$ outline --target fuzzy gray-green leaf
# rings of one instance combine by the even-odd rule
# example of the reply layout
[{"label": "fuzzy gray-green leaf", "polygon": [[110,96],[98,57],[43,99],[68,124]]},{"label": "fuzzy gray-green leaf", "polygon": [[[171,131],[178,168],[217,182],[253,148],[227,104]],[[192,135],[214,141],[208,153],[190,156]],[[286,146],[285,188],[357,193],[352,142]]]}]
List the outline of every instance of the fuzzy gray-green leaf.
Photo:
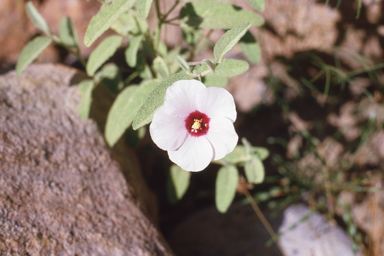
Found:
[{"label": "fuzzy gray-green leaf", "polygon": [[226,3],[222,2],[210,1],[194,1],[185,4],[181,10],[180,15],[181,20],[187,25],[192,27],[212,29],[230,29],[241,24],[248,22],[253,26],[258,26],[263,25],[264,21],[263,17],[256,13],[252,11],[248,10]]},{"label": "fuzzy gray-green leaf", "polygon": [[259,45],[254,38],[252,34],[248,31],[241,39],[238,43],[242,51],[247,59],[252,63],[256,64],[260,62],[261,58],[261,50]]},{"label": "fuzzy gray-green leaf", "polygon": [[175,194],[172,197],[176,197],[175,198],[171,198],[171,196],[171,195],[169,195],[169,199],[173,199],[172,200],[171,203],[174,203],[182,198],[189,186],[190,180],[191,172],[186,171],[176,165],[172,165],[170,169],[170,176],[172,184],[171,184],[174,191],[171,191]]},{"label": "fuzzy gray-green leaf", "polygon": [[123,36],[129,36],[130,34],[135,35],[144,34],[148,29],[148,24],[146,20],[141,18],[137,15],[131,11],[129,11],[120,15],[120,17],[111,25],[111,29],[115,30],[118,33]]},{"label": "fuzzy gray-green leaf", "polygon": [[256,10],[262,12],[265,10],[265,1],[263,0],[247,0],[248,3]]},{"label": "fuzzy gray-green leaf", "polygon": [[214,51],[215,61],[218,65],[222,61],[226,53],[228,53],[237,43],[244,35],[249,29],[252,25],[250,23],[246,23],[238,26],[228,31],[219,39],[214,48]]},{"label": "fuzzy gray-green leaf", "polygon": [[231,153],[227,154],[224,158],[217,160],[214,161],[215,163],[223,165],[230,164],[237,164],[242,162],[246,162],[250,160],[252,154],[258,156],[260,160],[264,160],[269,156],[269,152],[266,148],[260,147],[252,147],[252,151],[250,156],[247,151],[246,149],[243,145],[239,145],[235,147],[235,148]]},{"label": "fuzzy gray-green leaf", "polygon": [[95,40],[101,36],[119,17],[123,13],[131,8],[135,2],[135,0],[114,0],[112,1],[106,1],[102,6],[100,10],[91,20],[86,32],[84,39],[84,44],[88,47],[93,44]]},{"label": "fuzzy gray-green leaf", "polygon": [[252,147],[252,153],[258,156],[260,160],[266,160],[264,159],[268,158],[269,154],[269,150],[263,147]]},{"label": "fuzzy gray-green leaf", "polygon": [[218,76],[209,75],[202,78],[202,82],[208,87],[225,87],[228,83],[228,79],[226,77],[222,77]]},{"label": "fuzzy gray-green leaf", "polygon": [[167,65],[162,57],[158,56],[154,59],[153,63],[153,67],[156,73],[158,78],[165,79],[169,77],[169,71]]},{"label": "fuzzy gray-green leaf", "polygon": [[154,0],[138,0],[136,4],[138,13],[139,13],[140,17],[144,19],[147,18],[148,15],[150,10],[151,5],[153,1]]},{"label": "fuzzy gray-green leaf", "polygon": [[40,36],[35,38],[26,45],[23,49],[19,57],[16,67],[16,73],[19,77],[22,73],[27,67],[30,64],[38,57],[38,55],[52,43],[52,40],[49,38]]},{"label": "fuzzy gray-green leaf", "polygon": [[239,176],[237,168],[232,165],[224,166],[219,169],[216,180],[215,199],[216,207],[220,213],[225,213],[231,204],[235,197],[237,185],[239,180]]},{"label": "fuzzy gray-green leaf", "polygon": [[91,106],[92,98],[92,91],[94,87],[94,83],[93,80],[84,80],[79,83],[78,89],[81,95],[82,96],[80,105],[78,106],[78,110],[81,117],[85,119],[87,119],[89,116]]},{"label": "fuzzy gray-green leaf", "polygon": [[[224,59],[221,64],[220,64],[215,68],[215,72],[211,75],[208,76],[210,76],[231,77],[239,75],[245,72],[249,69],[249,65],[246,61],[240,60],[228,59]],[[195,68],[195,70],[199,73],[203,72],[209,69],[206,65],[200,65]]]},{"label": "fuzzy gray-green leaf", "polygon": [[61,20],[59,30],[59,35],[64,44],[71,47],[79,45],[78,44],[78,39],[77,32],[70,18],[68,17],[66,17]]},{"label": "fuzzy gray-green leaf", "polygon": [[140,86],[130,86],[125,89],[118,95],[113,104],[108,114],[105,130],[105,134],[106,140],[111,147],[115,144],[124,133],[127,128],[132,124],[135,115],[142,104],[149,94],[159,83],[159,81],[155,80],[144,81]]},{"label": "fuzzy gray-green leaf", "polygon": [[128,66],[133,67],[135,67],[137,63],[137,53],[141,42],[143,38],[143,35],[138,35],[140,36],[134,36],[130,39],[128,47],[126,49],[125,54],[125,58],[128,65]]},{"label": "fuzzy gray-green leaf", "polygon": [[87,73],[89,76],[93,76],[97,70],[97,69],[101,67],[103,63],[109,59],[116,51],[121,44],[122,42],[122,37],[115,35],[113,35],[108,37],[99,44],[91,54],[88,61],[86,68]]},{"label": "fuzzy gray-green leaf", "polygon": [[40,29],[46,33],[48,36],[50,33],[49,28],[47,23],[41,14],[36,9],[31,1],[28,1],[26,5],[26,10],[29,17],[36,27]]},{"label": "fuzzy gray-green leaf", "polygon": [[178,73],[165,80],[152,91],[142,105],[138,111],[134,119],[133,124],[133,129],[135,130],[151,122],[153,115],[157,108],[163,104],[164,98],[167,88],[177,81],[182,80],[189,80],[192,78],[186,74]]},{"label": "fuzzy gray-green leaf", "polygon": [[265,175],[264,165],[260,159],[257,155],[252,155],[250,160],[245,163],[244,168],[245,172],[248,182],[256,184],[262,183],[264,179]]},{"label": "fuzzy gray-green leaf", "polygon": [[188,64],[185,59],[178,55],[177,54],[176,60],[181,68],[185,71],[188,72],[190,72],[190,68]]},{"label": "fuzzy gray-green leaf", "polygon": [[101,82],[104,78],[110,79],[114,79],[117,75],[119,71],[119,70],[118,66],[114,63],[109,63],[105,65],[104,65],[101,70],[96,73],[93,78],[94,78],[95,84],[97,84]]}]

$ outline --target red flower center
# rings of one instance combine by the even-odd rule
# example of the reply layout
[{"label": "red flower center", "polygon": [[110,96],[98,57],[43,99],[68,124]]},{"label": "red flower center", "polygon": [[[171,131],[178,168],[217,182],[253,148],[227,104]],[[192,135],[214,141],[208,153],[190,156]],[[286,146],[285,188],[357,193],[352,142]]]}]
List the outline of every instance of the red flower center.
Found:
[{"label": "red flower center", "polygon": [[189,115],[185,120],[185,126],[188,131],[192,136],[196,136],[197,137],[203,135],[204,135],[208,132],[210,119],[207,115],[196,110],[196,111],[193,112],[189,114]]}]

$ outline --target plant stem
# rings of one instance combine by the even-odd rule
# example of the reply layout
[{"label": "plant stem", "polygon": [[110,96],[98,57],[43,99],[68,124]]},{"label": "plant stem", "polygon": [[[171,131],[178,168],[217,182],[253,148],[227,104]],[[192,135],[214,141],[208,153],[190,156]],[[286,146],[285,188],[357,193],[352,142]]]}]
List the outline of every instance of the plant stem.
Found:
[{"label": "plant stem", "polygon": [[128,76],[124,82],[125,85],[129,85],[129,84],[132,80],[138,76],[139,76],[139,73],[136,71],[134,72]]},{"label": "plant stem", "polygon": [[159,0],[155,0],[155,7],[158,19],[157,31],[155,35],[154,36],[154,49],[157,55],[158,49],[158,47],[160,42],[161,28],[163,23],[163,19],[160,10]]},{"label": "plant stem", "polygon": [[186,59],[188,60],[192,60],[194,56],[196,56],[205,46],[205,45],[209,40],[210,35],[212,34],[213,30],[210,30],[207,34],[207,35],[203,37],[195,44],[191,50],[188,58]]},{"label": "plant stem", "polygon": [[280,251],[282,255],[285,255],[283,250],[280,246],[277,240],[277,237],[275,233],[267,220],[261,211],[257,204],[253,198],[250,194],[247,188],[244,188],[244,191],[243,191],[247,199],[258,217],[266,229],[273,240]]},{"label": "plant stem", "polygon": [[177,0],[176,0],[174,4],[163,17],[163,20],[165,20],[168,16],[174,9],[179,3],[181,1]]},{"label": "plant stem", "polygon": [[80,53],[80,50],[78,46],[76,46],[76,51],[75,51],[70,47],[65,44],[55,35],[49,35],[49,36],[56,44],[61,46],[65,48],[68,52],[76,56],[77,58],[83,66],[85,69],[86,67],[86,63],[84,59],[82,57]]}]

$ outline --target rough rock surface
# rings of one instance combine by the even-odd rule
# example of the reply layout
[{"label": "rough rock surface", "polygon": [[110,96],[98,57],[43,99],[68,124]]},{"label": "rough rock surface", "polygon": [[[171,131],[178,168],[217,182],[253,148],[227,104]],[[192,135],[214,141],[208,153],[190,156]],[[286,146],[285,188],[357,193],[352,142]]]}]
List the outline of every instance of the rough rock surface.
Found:
[{"label": "rough rock surface", "polygon": [[[279,240],[280,245],[283,249],[286,256],[306,256],[310,255],[345,256],[354,256],[351,245],[351,241],[347,234],[339,227],[328,222],[318,213],[311,214],[310,209],[303,205],[296,205],[288,207],[284,212],[283,223],[278,231],[283,233]],[[309,219],[302,220],[305,216]]]},{"label": "rough rock surface", "polygon": [[138,168],[131,153],[125,156],[126,160],[123,167],[113,159],[94,121],[81,119],[77,113],[76,107],[80,99],[76,86],[69,86],[75,83],[76,70],[58,65],[31,65],[19,79],[14,72],[10,72],[0,77],[0,255],[171,255],[170,251],[155,227],[143,213],[146,207],[136,189],[130,183],[137,183],[136,188],[144,185],[137,175]]}]

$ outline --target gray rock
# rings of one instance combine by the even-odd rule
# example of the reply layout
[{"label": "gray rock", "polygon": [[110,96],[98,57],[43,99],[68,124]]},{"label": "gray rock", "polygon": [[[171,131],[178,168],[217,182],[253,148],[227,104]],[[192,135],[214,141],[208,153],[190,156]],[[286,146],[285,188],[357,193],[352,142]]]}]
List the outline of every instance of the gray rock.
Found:
[{"label": "gray rock", "polygon": [[[278,231],[284,234],[279,238],[279,242],[286,256],[355,256],[351,247],[352,241],[344,231],[339,227],[334,225],[327,221],[318,213],[310,214],[309,208],[304,205],[295,205],[287,208],[284,212],[283,222]],[[308,220],[301,221],[302,218],[308,216]],[[291,228],[295,225],[295,228]]]},{"label": "gray rock", "polygon": [[[127,150],[125,154],[111,156],[95,122],[91,120],[82,120],[79,116],[76,108],[80,100],[80,96],[75,85],[80,73],[73,69],[58,65],[31,65],[19,79],[13,72],[0,76],[0,255],[130,255],[134,256],[147,255],[172,255],[161,235],[143,212],[150,213],[149,205],[144,198],[142,193],[146,188],[135,161],[134,155]],[[114,159],[125,158],[122,163]]]}]

